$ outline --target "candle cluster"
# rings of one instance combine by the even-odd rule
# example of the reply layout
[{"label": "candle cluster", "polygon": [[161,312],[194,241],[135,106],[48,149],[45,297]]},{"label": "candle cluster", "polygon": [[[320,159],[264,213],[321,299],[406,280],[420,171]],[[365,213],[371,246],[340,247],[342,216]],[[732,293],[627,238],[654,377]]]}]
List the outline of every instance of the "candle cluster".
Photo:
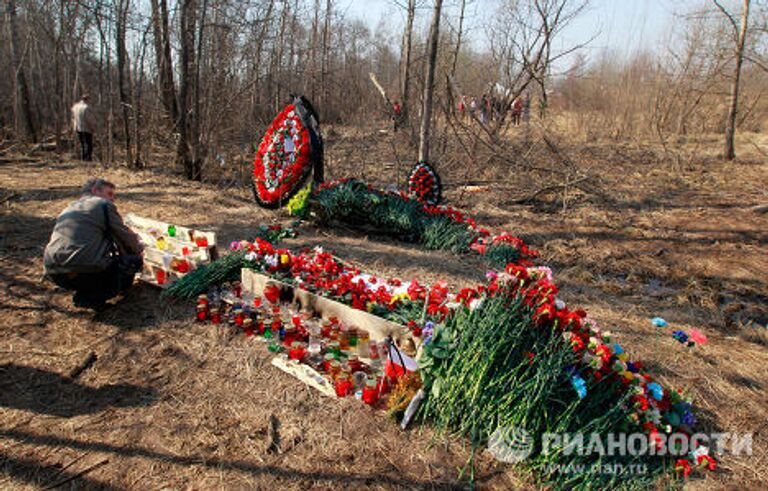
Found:
[{"label": "candle cluster", "polygon": [[206,322],[234,330],[247,336],[258,336],[266,343],[270,352],[285,352],[292,362],[305,364],[321,374],[333,384],[337,397],[344,397],[353,395],[367,404],[375,405],[388,394],[399,378],[406,374],[406,370],[389,360],[389,344],[385,341],[371,340],[369,332],[357,326],[345,323],[335,317],[325,318],[317,317],[313,311],[299,308],[296,304],[281,302],[277,285],[268,285],[264,296],[255,297],[244,294],[239,282],[224,283],[220,288],[213,287],[207,294],[199,295],[196,308],[196,318],[198,322]]}]

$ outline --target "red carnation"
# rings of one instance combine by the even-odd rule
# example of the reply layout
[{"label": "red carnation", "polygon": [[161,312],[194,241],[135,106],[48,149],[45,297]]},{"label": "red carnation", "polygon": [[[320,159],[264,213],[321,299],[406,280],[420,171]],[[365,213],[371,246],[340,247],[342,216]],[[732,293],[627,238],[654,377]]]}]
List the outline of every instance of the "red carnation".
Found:
[{"label": "red carnation", "polygon": [[676,472],[686,478],[690,474],[692,469],[690,463],[685,459],[678,459],[675,464],[674,468]]}]

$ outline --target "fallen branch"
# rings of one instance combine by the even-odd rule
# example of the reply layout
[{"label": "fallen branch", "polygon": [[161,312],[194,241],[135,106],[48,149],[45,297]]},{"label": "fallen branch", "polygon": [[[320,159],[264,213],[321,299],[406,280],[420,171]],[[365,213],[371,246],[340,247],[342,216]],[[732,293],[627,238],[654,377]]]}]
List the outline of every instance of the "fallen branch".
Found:
[{"label": "fallen branch", "polygon": [[81,374],[83,372],[92,366],[98,359],[96,354],[92,350],[86,356],[81,363],[76,366],[69,372],[68,377],[72,381],[79,377]]},{"label": "fallen branch", "polygon": [[556,184],[543,187],[537,190],[531,194],[521,198],[506,201],[505,204],[522,204],[530,202],[541,195],[550,192],[566,190],[569,186],[573,186],[581,183],[591,178],[591,176],[583,176],[573,181],[568,181],[564,183]]},{"label": "fallen branch", "polygon": [[51,485],[41,488],[44,490],[53,489],[61,486],[77,479],[108,463],[109,459],[105,459],[69,477]]}]

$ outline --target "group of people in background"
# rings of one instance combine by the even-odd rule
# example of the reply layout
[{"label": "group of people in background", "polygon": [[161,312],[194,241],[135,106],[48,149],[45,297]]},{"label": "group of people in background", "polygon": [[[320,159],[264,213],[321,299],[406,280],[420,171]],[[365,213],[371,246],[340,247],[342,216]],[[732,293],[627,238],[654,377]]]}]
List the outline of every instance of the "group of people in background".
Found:
[{"label": "group of people in background", "polygon": [[[515,97],[505,108],[506,98],[493,95],[484,94],[480,97],[474,96],[464,96],[459,98],[456,105],[456,113],[462,120],[475,116],[484,125],[494,120],[498,120],[505,114],[509,114],[513,125],[518,126],[523,122],[527,123],[530,119],[530,98],[528,94]],[[396,133],[404,124],[402,106],[398,100],[394,100],[391,104],[390,111],[390,117],[393,123],[393,129]]]},{"label": "group of people in background", "polygon": [[465,96],[459,99],[456,106],[457,112],[460,118],[464,119],[468,116],[476,116],[482,124],[487,124],[491,121],[499,119],[508,111],[511,116],[511,120],[514,125],[518,125],[522,122],[528,122],[530,117],[530,99],[528,95],[515,97],[505,109],[505,99],[494,95],[483,94],[481,97],[471,96]]}]

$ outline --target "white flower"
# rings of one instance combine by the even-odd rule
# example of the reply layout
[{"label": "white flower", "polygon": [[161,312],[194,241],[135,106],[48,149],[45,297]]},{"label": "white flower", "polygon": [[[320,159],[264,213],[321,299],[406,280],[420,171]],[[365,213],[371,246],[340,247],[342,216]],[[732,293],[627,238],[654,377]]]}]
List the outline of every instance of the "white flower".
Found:
[{"label": "white flower", "polygon": [[252,252],[247,253],[244,257],[245,260],[253,262],[257,260],[258,259],[258,255],[256,252],[252,251]]},{"label": "white flower", "polygon": [[709,455],[709,451],[708,447],[701,445],[695,449],[692,453],[694,459],[698,459],[701,456]]}]

